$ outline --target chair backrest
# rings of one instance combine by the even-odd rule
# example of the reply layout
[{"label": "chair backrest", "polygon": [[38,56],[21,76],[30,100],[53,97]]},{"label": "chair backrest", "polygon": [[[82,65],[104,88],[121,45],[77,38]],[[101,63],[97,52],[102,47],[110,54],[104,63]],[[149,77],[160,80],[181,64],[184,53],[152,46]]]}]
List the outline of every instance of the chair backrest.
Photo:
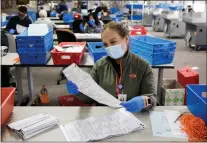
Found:
[{"label": "chair backrest", "polygon": [[73,29],[73,32],[76,33],[81,33],[82,31],[80,29],[80,25],[82,22],[82,20],[75,20],[72,25]]},{"label": "chair backrest", "polygon": [[65,42],[76,42],[76,40],[77,42],[76,37],[73,32],[68,29],[56,29],[57,39],[58,39],[58,43]]}]

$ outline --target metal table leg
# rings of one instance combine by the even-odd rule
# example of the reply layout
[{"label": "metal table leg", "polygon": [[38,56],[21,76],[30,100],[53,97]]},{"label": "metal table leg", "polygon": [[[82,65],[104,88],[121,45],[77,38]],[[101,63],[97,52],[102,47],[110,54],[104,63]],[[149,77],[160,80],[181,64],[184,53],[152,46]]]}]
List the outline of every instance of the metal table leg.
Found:
[{"label": "metal table leg", "polygon": [[16,67],[16,74],[17,88],[18,92],[17,93],[18,102],[17,105],[18,107],[21,103],[23,98],[23,93],[22,80],[21,67]]},{"label": "metal table leg", "polygon": [[32,103],[34,96],[34,92],[33,79],[31,69],[30,67],[27,67],[27,74],[28,82],[29,96],[30,99],[27,105],[30,106]]},{"label": "metal table leg", "polygon": [[158,71],[158,78],[157,91],[157,95],[159,99],[158,99],[160,104],[163,105],[164,105],[164,98],[166,97],[162,97],[165,95],[162,95],[161,91],[162,91],[163,75],[164,68],[163,70],[163,68],[159,68]]}]

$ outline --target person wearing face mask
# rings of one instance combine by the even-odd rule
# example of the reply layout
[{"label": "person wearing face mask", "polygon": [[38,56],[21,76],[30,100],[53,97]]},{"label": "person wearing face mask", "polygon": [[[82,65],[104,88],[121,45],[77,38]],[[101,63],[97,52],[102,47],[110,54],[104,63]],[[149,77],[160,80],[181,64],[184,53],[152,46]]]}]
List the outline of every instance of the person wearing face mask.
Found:
[{"label": "person wearing face mask", "polygon": [[18,9],[18,15],[16,16],[11,17],[7,24],[6,29],[6,30],[10,31],[12,30],[15,32],[12,34],[18,34],[18,32],[16,28],[18,24],[19,25],[25,27],[29,27],[29,24],[32,24],[32,20],[31,19],[27,14],[27,7],[23,6],[20,6]]},{"label": "person wearing face mask", "polygon": [[[135,55],[129,51],[129,32],[128,28],[124,25],[120,23],[116,22],[111,22],[106,24],[102,32],[102,40],[106,49],[108,56],[103,57],[96,62],[91,72],[91,76],[97,84],[110,94],[118,99],[124,101],[120,104],[128,111],[133,112],[138,112],[152,109],[157,103],[157,99],[155,95],[154,75],[151,66],[148,62],[141,58]],[[85,102],[87,104],[96,104],[97,106],[102,105],[89,97],[79,92],[77,86],[71,81],[67,81],[67,89],[70,95],[75,95],[80,100]]]},{"label": "person wearing face mask", "polygon": [[89,18],[88,22],[82,23],[80,25],[80,30],[84,33],[100,33],[102,29],[103,25],[101,21],[99,21],[97,15],[94,13],[90,13],[88,17]]}]

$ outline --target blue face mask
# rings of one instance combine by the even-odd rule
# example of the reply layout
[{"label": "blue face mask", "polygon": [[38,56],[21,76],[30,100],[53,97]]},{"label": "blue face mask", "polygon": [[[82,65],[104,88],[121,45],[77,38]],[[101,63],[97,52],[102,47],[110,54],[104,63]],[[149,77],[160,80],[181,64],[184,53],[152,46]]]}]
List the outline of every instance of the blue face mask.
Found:
[{"label": "blue face mask", "polygon": [[109,56],[113,59],[118,59],[124,56],[126,50],[126,46],[122,48],[123,45],[122,44],[118,44],[118,45],[111,46],[106,48],[106,51]]},{"label": "blue face mask", "polygon": [[94,25],[95,24],[95,20],[94,19],[90,19],[89,22],[90,25]]}]

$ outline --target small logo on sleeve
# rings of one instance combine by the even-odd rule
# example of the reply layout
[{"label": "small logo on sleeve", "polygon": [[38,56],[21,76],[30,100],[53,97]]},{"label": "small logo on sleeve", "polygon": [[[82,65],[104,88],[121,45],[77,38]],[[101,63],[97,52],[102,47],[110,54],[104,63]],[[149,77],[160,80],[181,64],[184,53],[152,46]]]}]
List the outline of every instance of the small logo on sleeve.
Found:
[{"label": "small logo on sleeve", "polygon": [[136,74],[129,74],[129,77],[132,78],[136,78]]}]

